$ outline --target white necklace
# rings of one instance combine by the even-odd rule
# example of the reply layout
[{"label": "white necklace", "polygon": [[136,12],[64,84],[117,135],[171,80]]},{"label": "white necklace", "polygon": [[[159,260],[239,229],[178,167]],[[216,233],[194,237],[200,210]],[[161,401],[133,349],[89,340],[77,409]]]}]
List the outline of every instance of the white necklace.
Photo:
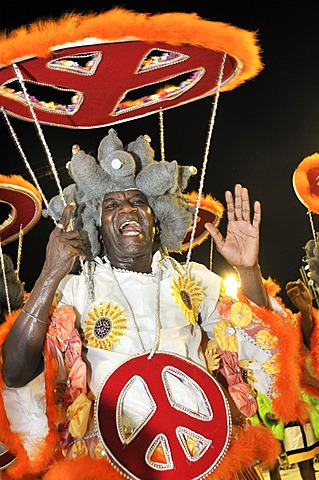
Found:
[{"label": "white necklace", "polygon": [[[162,277],[162,267],[161,264],[156,275],[156,297],[155,331],[155,336],[153,348],[150,352],[149,358],[152,358],[158,348],[160,336],[160,288]],[[146,353],[147,351],[145,347],[139,330],[138,323],[135,316],[133,309],[124,292],[116,275],[114,268],[110,265],[113,278],[118,288],[118,289],[125,301],[131,317],[133,321],[134,327],[139,343],[142,352]]]}]

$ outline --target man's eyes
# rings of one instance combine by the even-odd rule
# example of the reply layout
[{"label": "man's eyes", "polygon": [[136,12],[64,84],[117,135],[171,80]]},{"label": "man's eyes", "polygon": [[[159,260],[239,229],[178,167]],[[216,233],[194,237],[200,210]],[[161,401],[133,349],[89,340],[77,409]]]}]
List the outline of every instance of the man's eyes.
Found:
[{"label": "man's eyes", "polygon": [[105,204],[103,205],[103,209],[105,210],[109,210],[115,208],[120,204],[114,202],[113,203]]},{"label": "man's eyes", "polygon": [[[103,210],[111,210],[116,208],[120,206],[122,204],[119,202],[113,202],[111,203],[104,203],[103,206]],[[144,199],[140,198],[136,199],[132,199],[130,202],[131,206],[147,205],[147,203]]]}]

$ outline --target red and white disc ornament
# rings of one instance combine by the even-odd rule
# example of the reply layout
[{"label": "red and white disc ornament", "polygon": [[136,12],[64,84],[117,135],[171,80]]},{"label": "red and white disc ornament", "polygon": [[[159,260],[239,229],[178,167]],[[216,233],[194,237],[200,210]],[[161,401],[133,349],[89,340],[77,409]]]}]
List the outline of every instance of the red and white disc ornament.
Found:
[{"label": "red and white disc ornament", "polygon": [[[15,458],[15,456],[9,451],[7,449],[4,444],[0,442],[0,471],[6,468],[14,462]],[[0,477],[1,479],[1,475],[0,473]]]},{"label": "red and white disc ornament", "polygon": [[[224,62],[223,75],[220,90],[230,90],[257,75],[263,69],[255,33],[220,22],[207,21],[195,15],[181,12],[151,15],[115,8],[100,14],[69,14],[57,20],[39,21],[28,27],[22,27],[9,34],[5,33],[0,36],[0,104],[8,114],[32,122],[33,117],[29,107],[30,102],[40,123],[76,129],[101,127],[127,121],[203,98],[216,92],[222,63]],[[15,66],[20,70],[26,92],[21,87]]]},{"label": "red and white disc ornament", "polygon": [[[133,357],[116,368],[106,379],[98,392],[95,410],[95,418],[99,437],[110,461],[125,477],[132,479],[176,480],[178,478],[185,480],[204,478],[216,468],[224,457],[230,441],[231,425],[228,403],[219,385],[207,371],[186,359],[170,353],[157,353],[150,358],[148,353]],[[190,404],[187,399],[189,394],[192,399]]]},{"label": "red and white disc ornament", "polygon": [[19,175],[0,175],[0,203],[8,205],[11,210],[8,216],[0,226],[0,232],[1,244],[5,245],[15,240],[19,237],[20,229],[25,234],[40,220],[42,209],[42,199],[38,190],[29,182]]}]

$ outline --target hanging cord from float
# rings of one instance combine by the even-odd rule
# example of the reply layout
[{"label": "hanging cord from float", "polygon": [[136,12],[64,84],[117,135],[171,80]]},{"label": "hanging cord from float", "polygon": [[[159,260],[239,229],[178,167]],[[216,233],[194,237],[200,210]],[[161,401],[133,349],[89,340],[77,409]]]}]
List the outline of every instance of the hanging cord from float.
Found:
[{"label": "hanging cord from float", "polygon": [[37,131],[39,137],[46,154],[49,163],[62,201],[64,206],[66,206],[66,202],[63,193],[61,185],[53,158],[49,149],[39,122],[36,115],[30,99],[29,95],[25,86],[23,77],[17,65],[13,63],[13,67],[20,85],[23,91],[24,97],[27,103],[35,124]]},{"label": "hanging cord from float", "polygon": [[[23,77],[17,65],[12,64],[21,87],[25,98],[36,126],[37,132],[45,152],[59,192],[60,197],[65,208],[66,203],[62,188],[54,161],[46,141],[39,122],[36,115],[25,86]],[[2,109],[4,115],[11,134],[25,163],[42,197],[47,209],[49,210],[49,205],[40,187],[33,171],[23,152],[17,137],[9,121],[7,116]],[[84,268],[84,263],[82,258],[80,258],[80,262],[82,270],[84,273],[85,281],[91,300],[94,301],[94,293],[92,296],[92,290],[94,292],[92,275],[90,275],[89,269]],[[71,221],[70,227],[73,229],[73,222]],[[56,226],[57,222],[53,219]]]},{"label": "hanging cord from float", "polygon": [[23,230],[22,225],[20,225],[19,238],[18,246],[17,259],[16,275],[18,280],[20,280],[20,276],[19,278],[20,272],[21,263],[22,251],[23,237],[24,233]]},{"label": "hanging cord from float", "polygon": [[190,238],[189,247],[187,254],[185,266],[185,275],[189,274],[188,273],[189,267],[194,242],[197,220],[199,214],[200,202],[203,189],[208,159],[209,152],[213,130],[214,127],[217,109],[220,92],[220,89],[222,82],[224,70],[227,55],[228,54],[224,53],[219,74],[215,97],[212,105],[211,114],[209,122],[209,126],[207,136],[205,147],[203,162],[197,199],[195,212],[194,216],[193,225]]},{"label": "hanging cord from float", "polygon": [[159,120],[160,138],[160,147],[161,157],[161,161],[165,161],[165,152],[164,133],[164,127],[163,112],[162,108],[160,108],[159,113]]},{"label": "hanging cord from float", "polygon": [[[17,136],[7,115],[3,107],[1,107],[1,111],[6,124],[8,128],[10,134],[22,159],[34,183],[36,187],[40,193],[44,203],[47,209],[49,208],[49,204],[41,188],[34,172],[29,162],[28,161]],[[57,223],[54,219],[55,224]]]},{"label": "hanging cord from float", "polygon": [[308,214],[310,224],[313,237],[315,244],[317,245],[318,242],[316,233],[313,220],[312,212],[309,209],[307,212],[307,216]]},{"label": "hanging cord from float", "polygon": [[7,304],[8,314],[11,315],[11,306],[10,301],[8,288],[6,274],[4,260],[3,252],[2,250],[1,237],[0,239],[0,259],[3,276],[3,279],[5,292]]},{"label": "hanging cord from float", "polygon": [[212,236],[210,239],[210,248],[209,265],[209,270],[212,271],[213,271],[213,260],[214,246],[214,242]]}]

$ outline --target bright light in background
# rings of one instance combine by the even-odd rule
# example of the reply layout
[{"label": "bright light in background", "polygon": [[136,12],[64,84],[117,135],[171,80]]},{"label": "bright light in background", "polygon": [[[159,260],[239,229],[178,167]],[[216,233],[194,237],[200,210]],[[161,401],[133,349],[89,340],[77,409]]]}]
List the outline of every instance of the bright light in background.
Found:
[{"label": "bright light in background", "polygon": [[240,283],[237,278],[234,277],[236,276],[230,275],[225,279],[223,281],[225,289],[225,294],[233,298],[237,298],[238,287],[239,288],[240,287]]}]

